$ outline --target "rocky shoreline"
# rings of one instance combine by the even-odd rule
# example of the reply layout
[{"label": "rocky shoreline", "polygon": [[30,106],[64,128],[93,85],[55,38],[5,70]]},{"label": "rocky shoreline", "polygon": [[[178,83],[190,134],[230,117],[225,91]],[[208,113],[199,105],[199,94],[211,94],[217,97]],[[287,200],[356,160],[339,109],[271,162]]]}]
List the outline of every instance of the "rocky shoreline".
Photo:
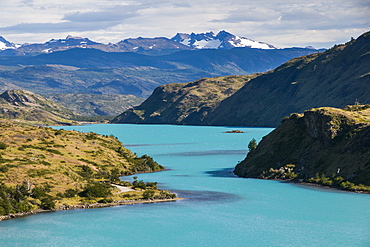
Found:
[{"label": "rocky shoreline", "polygon": [[34,210],[27,212],[18,213],[0,216],[0,221],[29,216],[29,215],[41,213],[52,212],[63,210],[85,209],[101,208],[117,206],[122,205],[129,205],[145,203],[153,203],[168,202],[172,202],[183,199],[184,198],[173,198],[169,199],[147,199],[131,200],[127,200],[117,201],[110,203],[96,203],[86,204],[66,205],[62,205],[53,210],[44,210],[40,209]]}]

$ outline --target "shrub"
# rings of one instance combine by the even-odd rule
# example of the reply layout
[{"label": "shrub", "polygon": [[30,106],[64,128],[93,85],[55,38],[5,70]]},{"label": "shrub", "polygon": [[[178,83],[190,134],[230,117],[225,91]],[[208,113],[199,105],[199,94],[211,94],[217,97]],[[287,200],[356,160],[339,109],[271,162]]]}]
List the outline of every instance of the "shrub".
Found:
[{"label": "shrub", "polygon": [[109,198],[104,198],[100,200],[99,199],[98,203],[112,203],[113,201],[113,199]]},{"label": "shrub", "polygon": [[354,187],[356,185],[348,181],[343,181],[345,182],[340,183],[340,187],[343,189],[348,190],[352,190]]},{"label": "shrub", "polygon": [[146,189],[146,185],[142,180],[138,181],[136,179],[133,183],[133,188],[139,188],[144,190]]},{"label": "shrub", "polygon": [[2,142],[0,142],[0,149],[5,150],[7,148],[7,144]]},{"label": "shrub", "polygon": [[257,148],[257,142],[254,138],[249,142],[248,146],[248,150],[251,151],[252,151]]},{"label": "shrub", "polygon": [[97,197],[104,197],[112,195],[111,190],[111,186],[107,184],[99,183],[93,183],[86,185],[83,191],[79,193],[79,196],[84,197],[94,198]]},{"label": "shrub", "polygon": [[77,191],[73,189],[67,189],[64,194],[65,197],[70,198],[71,198],[77,195]]},{"label": "shrub", "polygon": [[54,209],[55,207],[55,202],[54,202],[52,197],[50,196],[46,196],[48,197],[45,197],[41,199],[41,203],[40,207],[43,209],[48,210]]},{"label": "shrub", "polygon": [[9,169],[8,166],[4,165],[2,166],[0,166],[0,172],[4,173],[8,172]]},{"label": "shrub", "polygon": [[146,199],[150,199],[154,197],[155,193],[155,191],[153,190],[146,190],[143,194],[143,198]]}]

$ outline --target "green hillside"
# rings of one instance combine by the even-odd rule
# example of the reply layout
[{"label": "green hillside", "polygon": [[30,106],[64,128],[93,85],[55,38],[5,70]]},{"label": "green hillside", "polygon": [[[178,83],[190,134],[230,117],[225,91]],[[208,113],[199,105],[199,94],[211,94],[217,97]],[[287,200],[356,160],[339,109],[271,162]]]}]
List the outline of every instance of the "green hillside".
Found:
[{"label": "green hillside", "polygon": [[[118,177],[122,175],[128,175],[140,172],[151,172],[165,169],[150,157],[145,155],[138,157],[130,151],[123,147],[121,142],[113,136],[104,136],[93,133],[82,133],[74,131],[59,130],[43,127],[35,127],[27,125],[21,125],[8,120],[0,120],[0,215],[27,212],[40,209],[59,209],[81,204],[104,203],[111,203],[115,201],[157,198],[162,199],[173,198],[174,194],[164,191],[158,191],[155,183],[145,183],[141,181],[137,181],[132,184],[120,182]],[[131,187],[136,187],[136,189],[126,193],[120,193],[118,189],[111,186],[112,182]]]},{"label": "green hillside", "polygon": [[125,112],[111,121],[114,123],[155,123],[178,124],[199,124],[217,107],[220,102],[234,93],[242,87],[246,83],[258,75],[254,74],[249,76],[232,76],[201,79],[193,82],[179,84],[179,83],[170,84],[158,87],[148,99],[144,103]]},{"label": "green hillside", "polygon": [[355,105],[341,109],[328,107],[316,108],[306,111],[302,114],[293,114],[288,118],[284,119],[281,125],[262,139],[256,148],[252,147],[245,160],[237,165],[234,172],[237,176],[260,178],[273,178],[304,181],[353,190],[361,190],[366,189],[370,191],[370,187],[361,186],[354,186],[361,184],[370,186],[370,105]]}]

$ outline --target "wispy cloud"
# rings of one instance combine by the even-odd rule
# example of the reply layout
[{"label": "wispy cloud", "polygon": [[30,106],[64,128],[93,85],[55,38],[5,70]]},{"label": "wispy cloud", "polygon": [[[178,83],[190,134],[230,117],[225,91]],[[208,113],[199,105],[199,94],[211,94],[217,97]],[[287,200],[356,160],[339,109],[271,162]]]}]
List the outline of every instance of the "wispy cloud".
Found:
[{"label": "wispy cloud", "polygon": [[22,0],[18,1],[2,0],[0,4],[1,13],[0,34],[4,36],[11,41],[20,43],[27,42],[41,42],[67,34],[84,36],[100,42],[116,42],[124,38],[141,36],[146,37],[165,36],[170,37],[178,32],[201,32],[226,30],[236,34],[282,47],[294,45],[298,46],[313,45],[317,47],[329,47],[334,44],[344,42],[352,36],[356,37],[370,28],[370,2],[366,0],[341,0],[331,1],[311,0],[307,1],[289,0],[262,0],[258,1],[242,0],[186,0],[179,2],[175,0],[160,0],[156,1],[148,0],[75,0],[71,2],[62,2],[54,3],[41,0]]}]

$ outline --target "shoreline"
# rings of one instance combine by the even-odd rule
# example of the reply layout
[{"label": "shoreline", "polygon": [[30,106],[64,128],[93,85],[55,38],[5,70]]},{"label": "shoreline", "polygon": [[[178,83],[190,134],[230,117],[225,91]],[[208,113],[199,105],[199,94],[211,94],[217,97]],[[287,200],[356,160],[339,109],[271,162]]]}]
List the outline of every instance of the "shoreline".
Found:
[{"label": "shoreline", "polygon": [[0,222],[4,220],[8,220],[18,218],[24,217],[35,214],[53,212],[66,210],[85,209],[91,209],[102,208],[118,206],[123,205],[132,205],[136,204],[155,203],[170,202],[174,202],[178,200],[182,200],[185,198],[172,198],[170,199],[149,199],[129,200],[125,200],[117,201],[110,203],[97,203],[85,204],[67,205],[63,205],[53,210],[48,210],[38,209],[27,212],[17,213],[6,215],[4,215],[0,216]]},{"label": "shoreline", "polygon": [[359,190],[358,191],[354,190],[346,190],[334,187],[318,184],[316,183],[302,182],[290,180],[276,179],[266,179],[269,180],[273,180],[285,183],[289,183],[293,184],[297,186],[301,185],[301,187],[305,187],[320,188],[323,190],[329,190],[346,193],[351,193],[366,194],[370,194],[370,192],[369,191],[365,191]]}]

